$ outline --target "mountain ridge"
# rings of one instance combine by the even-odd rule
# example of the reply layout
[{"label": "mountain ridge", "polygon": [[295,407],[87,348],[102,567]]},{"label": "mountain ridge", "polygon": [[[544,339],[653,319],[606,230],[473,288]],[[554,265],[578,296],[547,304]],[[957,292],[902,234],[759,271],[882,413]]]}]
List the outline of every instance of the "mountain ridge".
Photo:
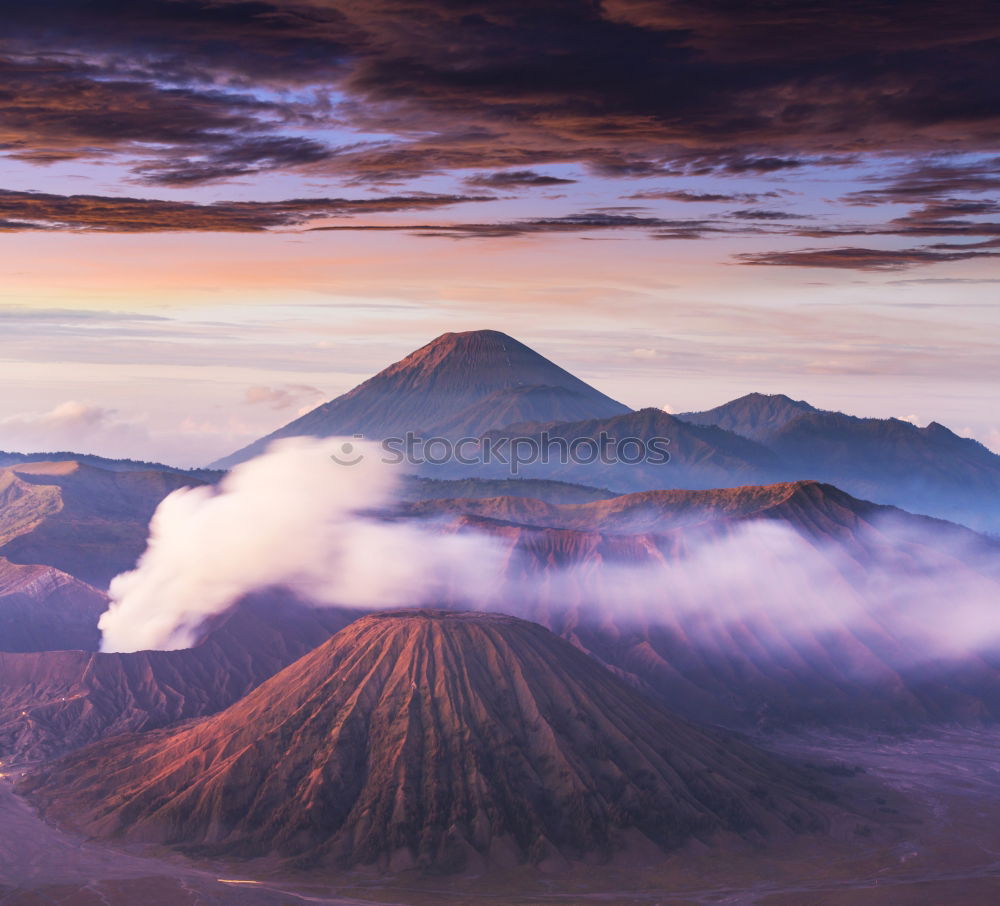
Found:
[{"label": "mountain ridge", "polygon": [[312,608],[299,603],[286,594],[269,593],[251,596],[207,631],[205,636],[195,647],[173,651],[142,651],[130,653],[107,653],[90,650],[41,650],[29,652],[0,652],[0,752],[6,760],[37,761],[52,758],[111,735],[154,728],[213,713],[227,707],[274,674],[330,637],[362,612]]},{"label": "mountain ridge", "polygon": [[677,418],[692,424],[713,425],[759,442],[777,428],[806,412],[821,411],[802,400],[794,400],[783,394],[764,394],[753,392],[708,410],[678,413]]}]

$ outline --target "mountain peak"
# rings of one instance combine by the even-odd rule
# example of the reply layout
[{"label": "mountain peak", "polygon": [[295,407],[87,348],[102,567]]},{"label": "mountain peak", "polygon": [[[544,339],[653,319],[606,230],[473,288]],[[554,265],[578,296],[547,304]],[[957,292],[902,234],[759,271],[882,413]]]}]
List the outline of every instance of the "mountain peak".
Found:
[{"label": "mountain peak", "polygon": [[488,345],[501,346],[512,345],[525,346],[509,335],[497,330],[487,328],[467,331],[448,331],[428,343],[424,348],[450,344],[457,347],[466,346]]},{"label": "mountain peak", "polygon": [[[548,373],[554,369],[574,381],[578,380],[519,341],[499,331],[486,329],[466,332],[449,332],[439,336],[381,372],[372,379],[410,373],[411,378],[434,376],[435,383],[441,383],[450,378],[469,378],[490,385],[490,392],[528,383],[540,383],[518,372],[524,368],[531,374],[541,369]],[[367,382],[354,389],[366,386]]]},{"label": "mountain peak", "polygon": [[767,394],[753,392],[706,411],[682,413],[677,417],[692,424],[713,425],[754,440],[760,440],[802,415],[821,411],[802,400],[795,400],[783,394]]},{"label": "mountain peak", "polygon": [[430,435],[467,422],[459,414],[497,393],[495,412],[477,411],[468,423],[497,428],[508,424],[511,404],[502,392],[530,386],[554,388],[548,402],[536,400],[531,415],[536,420],[559,420],[566,415],[564,395],[557,391],[570,391],[578,396],[569,414],[574,417],[606,417],[631,411],[627,407],[613,400],[517,340],[495,329],[443,334],[347,392],[214,465],[224,469],[262,452],[270,441],[279,437],[300,436],[328,437],[362,434],[371,440],[403,435],[408,431]]},{"label": "mountain peak", "polygon": [[474,331],[454,332],[445,332],[408,355],[396,365],[419,360],[439,354],[448,354],[457,353],[471,355],[493,352],[504,352],[508,349],[522,349],[531,352],[529,348],[512,337],[502,332],[490,329],[483,329]]}]

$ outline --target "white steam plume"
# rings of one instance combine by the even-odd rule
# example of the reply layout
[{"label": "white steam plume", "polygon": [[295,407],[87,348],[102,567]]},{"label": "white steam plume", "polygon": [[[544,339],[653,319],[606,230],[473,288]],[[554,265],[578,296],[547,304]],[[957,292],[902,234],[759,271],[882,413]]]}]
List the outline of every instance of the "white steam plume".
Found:
[{"label": "white steam plume", "polygon": [[[162,501],[151,520],[149,543],[135,570],[117,576],[110,585],[111,604],[100,620],[103,651],[185,648],[197,642],[200,628],[209,617],[225,612],[246,593],[269,586],[287,586],[318,604],[375,608],[433,603],[444,590],[485,588],[491,570],[499,568],[493,544],[485,537],[440,533],[431,527],[379,519],[370,512],[392,501],[397,478],[394,469],[382,462],[376,447],[343,440],[294,438],[275,442],[264,455],[234,468],[218,486],[178,489]],[[339,464],[331,456],[352,460],[352,465]]]},{"label": "white steam plume", "polygon": [[104,651],[186,647],[197,641],[208,617],[224,612],[249,591],[285,585],[313,603],[373,609],[399,606],[460,606],[502,610],[569,629],[579,621],[628,631],[629,623],[662,628],[700,651],[740,650],[752,658],[796,658],[822,641],[851,652],[852,669],[862,670],[870,648],[892,666],[1000,649],[1000,547],[972,533],[918,517],[882,517],[841,537],[811,538],[779,520],[694,525],[665,533],[656,544],[642,534],[656,528],[641,520],[618,539],[610,536],[572,553],[573,539],[546,528],[532,541],[532,534],[451,532],[413,519],[390,521],[370,514],[394,501],[396,474],[374,449],[358,447],[355,466],[339,466],[330,456],[343,456],[344,440],[293,439],[277,443],[263,456],[237,467],[218,487],[178,490],[162,502],[151,523],[149,546],[135,570],[117,577],[111,585],[112,604],[101,620]]},{"label": "white steam plume", "polygon": [[897,667],[941,658],[956,659],[1000,650],[1000,547],[958,527],[914,517],[886,516],[856,527],[849,540],[810,539],[782,521],[764,519],[719,526],[717,532],[691,529],[675,547],[641,543],[617,555],[608,552],[557,568],[545,566],[548,550],[528,551],[523,573],[509,580],[499,591],[503,601],[516,602],[516,613],[545,621],[553,615],[576,615],[590,624],[628,631],[629,625],[664,628],[700,651],[740,650],[749,657],[785,656],[819,642],[839,639],[859,651],[869,646]]}]

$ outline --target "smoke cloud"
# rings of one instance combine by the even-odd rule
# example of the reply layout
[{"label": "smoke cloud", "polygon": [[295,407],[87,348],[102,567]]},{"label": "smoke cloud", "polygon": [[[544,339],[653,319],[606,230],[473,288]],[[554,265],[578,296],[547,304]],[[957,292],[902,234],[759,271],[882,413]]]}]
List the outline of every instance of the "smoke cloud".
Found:
[{"label": "smoke cloud", "polygon": [[857,526],[850,536],[837,540],[807,535],[778,520],[766,519],[693,527],[680,534],[665,533],[659,545],[648,535],[604,539],[603,550],[557,569],[548,567],[546,547],[524,542],[520,575],[510,579],[499,597],[516,605],[519,615],[571,627],[577,623],[623,631],[657,627],[700,652],[737,652],[751,659],[795,658],[813,645],[854,651],[852,670],[864,671],[867,657],[898,667],[1000,651],[1000,547],[961,528],[916,517],[895,518],[891,514]]},{"label": "smoke cloud", "polygon": [[708,511],[687,525],[666,525],[664,513],[636,514],[636,524],[618,522],[616,532],[600,535],[582,522],[573,530],[549,525],[518,531],[497,523],[460,520],[462,531],[455,531],[454,512],[426,520],[399,515],[396,470],[382,461],[378,451],[352,441],[296,438],[275,443],[266,454],[234,469],[217,488],[201,487],[176,491],[163,501],[151,521],[149,545],[134,571],[117,576],[110,586],[111,606],[101,619],[104,651],[185,648],[197,642],[207,622],[256,589],[280,586],[315,604],[373,609],[406,606],[440,606],[505,611],[572,633],[575,625],[606,626],[613,632],[654,627],[698,651],[795,662],[803,651],[838,650],[860,672],[870,663],[900,666],[1000,649],[1000,546],[959,527],[906,515],[873,517],[845,532],[811,532],[774,519],[739,521]]},{"label": "smoke cloud", "polygon": [[433,525],[388,520],[378,511],[392,503],[398,475],[373,449],[354,440],[294,438],[275,442],[264,455],[236,467],[218,486],[178,489],[163,500],[151,520],[149,543],[135,570],[117,576],[110,585],[111,604],[100,620],[103,651],[185,648],[196,643],[205,620],[224,612],[250,591],[272,586],[284,586],[319,605],[383,608],[431,603],[446,594],[454,601],[455,589],[478,590],[499,567],[497,548],[487,537],[438,532]]}]

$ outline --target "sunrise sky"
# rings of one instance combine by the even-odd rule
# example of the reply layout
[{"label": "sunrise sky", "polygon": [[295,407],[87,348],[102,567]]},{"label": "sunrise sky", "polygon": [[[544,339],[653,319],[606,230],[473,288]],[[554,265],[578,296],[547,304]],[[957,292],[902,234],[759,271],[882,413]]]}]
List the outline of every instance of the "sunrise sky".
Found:
[{"label": "sunrise sky", "polygon": [[994,3],[782,1],[752,5],[730,0],[496,0],[364,0],[54,0],[5,8],[0,50],[0,224],[3,246],[0,449],[79,451],[201,465],[290,420],[445,331],[492,328],[510,333],[623,403],[683,410],[706,408],[751,391],[778,392],[855,414],[937,420],[1000,451],[1000,202],[1000,20]]}]

